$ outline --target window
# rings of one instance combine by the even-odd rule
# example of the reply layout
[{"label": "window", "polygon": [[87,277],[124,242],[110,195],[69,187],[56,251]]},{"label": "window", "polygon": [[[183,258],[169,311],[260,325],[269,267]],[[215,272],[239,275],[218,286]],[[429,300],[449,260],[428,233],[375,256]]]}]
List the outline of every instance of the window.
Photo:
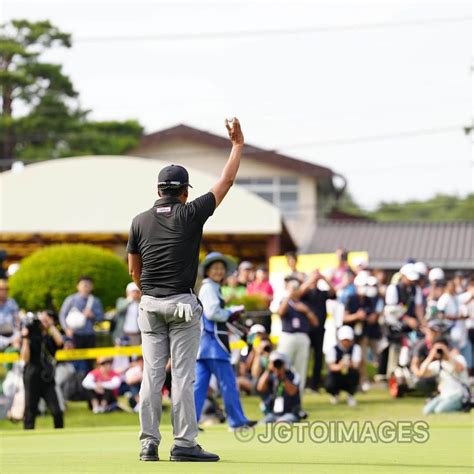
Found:
[{"label": "window", "polygon": [[275,204],[282,212],[285,217],[290,218],[295,218],[298,214],[298,178],[290,177],[275,177],[273,178],[240,178],[236,180],[236,184],[240,185],[253,192],[269,202]]}]

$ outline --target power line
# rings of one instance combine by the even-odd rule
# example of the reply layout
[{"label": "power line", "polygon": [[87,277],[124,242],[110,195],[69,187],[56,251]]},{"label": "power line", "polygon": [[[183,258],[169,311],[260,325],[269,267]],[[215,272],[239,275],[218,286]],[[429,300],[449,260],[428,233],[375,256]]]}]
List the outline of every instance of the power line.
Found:
[{"label": "power line", "polygon": [[278,147],[279,149],[286,148],[300,148],[318,146],[330,146],[363,143],[408,138],[427,135],[433,135],[457,132],[462,132],[466,126],[462,125],[452,125],[454,126],[439,127],[424,129],[412,130],[395,132],[391,133],[360,136],[322,140],[311,142],[289,145],[283,145]]},{"label": "power line", "polygon": [[102,36],[78,37],[75,41],[81,43],[135,42],[150,41],[182,41],[216,39],[231,39],[236,38],[286,36],[289,35],[300,35],[320,33],[329,33],[384,29],[387,28],[395,28],[425,26],[456,23],[472,21],[472,17],[466,16],[461,17],[423,19],[390,22],[356,23],[355,24],[333,25],[266,30],[219,31],[215,32],[183,33],[165,33],[153,35],[152,34],[132,36],[116,35],[118,36]]}]

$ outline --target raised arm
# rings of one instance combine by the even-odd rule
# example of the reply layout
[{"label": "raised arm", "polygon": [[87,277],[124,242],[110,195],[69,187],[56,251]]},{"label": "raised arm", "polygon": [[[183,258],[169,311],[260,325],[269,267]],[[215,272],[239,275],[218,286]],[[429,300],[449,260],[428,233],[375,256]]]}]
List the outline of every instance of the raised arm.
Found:
[{"label": "raised arm", "polygon": [[239,167],[244,143],[244,138],[241,129],[239,120],[235,117],[230,124],[226,118],[225,124],[229,134],[229,136],[233,146],[228,160],[223,170],[220,178],[211,189],[211,191],[214,195],[216,200],[216,207],[220,204],[233,184],[235,180]]}]

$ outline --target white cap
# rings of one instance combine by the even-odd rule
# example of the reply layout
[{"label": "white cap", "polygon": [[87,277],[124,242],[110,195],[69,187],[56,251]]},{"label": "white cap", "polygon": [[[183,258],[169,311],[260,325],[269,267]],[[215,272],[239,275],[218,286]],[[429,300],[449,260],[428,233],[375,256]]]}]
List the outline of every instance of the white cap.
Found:
[{"label": "white cap", "polygon": [[427,265],[423,262],[419,261],[420,262],[416,262],[414,265],[415,270],[421,275],[426,276],[428,273],[428,269]]},{"label": "white cap", "polygon": [[131,282],[127,285],[126,289],[126,293],[130,293],[134,291],[140,291],[140,290],[137,285],[133,282]]},{"label": "white cap", "polygon": [[9,265],[6,274],[9,278],[10,277],[18,271],[20,267],[20,264],[18,263],[13,263]]},{"label": "white cap", "polygon": [[406,277],[407,279],[411,281],[415,281],[419,279],[420,274],[416,271],[415,264],[411,263],[407,263],[401,267],[400,272],[401,275]]},{"label": "white cap", "polygon": [[265,333],[267,332],[265,328],[262,324],[255,324],[251,326],[249,331],[249,335],[260,333]]},{"label": "white cap", "polygon": [[429,281],[441,281],[445,279],[445,275],[443,270],[441,268],[437,267],[432,269],[431,269],[428,275]]},{"label": "white cap", "polygon": [[353,262],[353,266],[356,267],[360,266],[364,267],[364,268],[368,266],[368,263],[366,258],[362,256],[357,256],[359,257],[354,258]]},{"label": "white cap", "polygon": [[352,327],[345,325],[338,329],[337,334],[338,340],[341,341],[345,339],[348,340],[353,340],[354,338],[354,332],[352,328]]},{"label": "white cap", "polygon": [[358,273],[354,280],[354,284],[357,286],[366,286],[368,283],[368,279],[370,275],[367,271],[362,271]]},{"label": "white cap", "polygon": [[367,279],[367,285],[370,286],[377,286],[379,282],[378,281],[377,277],[370,275]]},{"label": "white cap", "polygon": [[277,360],[282,360],[288,368],[290,364],[288,357],[284,354],[280,352],[276,351],[273,351],[270,353],[269,360],[273,362]]}]

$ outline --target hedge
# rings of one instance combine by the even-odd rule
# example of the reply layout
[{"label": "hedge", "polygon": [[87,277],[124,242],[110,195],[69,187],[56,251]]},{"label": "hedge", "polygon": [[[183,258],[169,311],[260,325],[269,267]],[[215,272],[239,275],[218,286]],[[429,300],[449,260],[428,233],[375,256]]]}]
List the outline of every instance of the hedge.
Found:
[{"label": "hedge", "polygon": [[117,298],[125,294],[125,288],[130,279],[126,264],[116,255],[108,250],[85,244],[65,244],[61,245],[55,245],[36,251],[21,262],[19,270],[11,277],[9,284],[11,296],[16,299],[22,309],[35,311],[47,308],[59,311],[63,301],[70,294],[75,293],[78,278],[82,275],[90,276],[94,282],[94,294],[99,297],[107,310],[114,307]]}]

